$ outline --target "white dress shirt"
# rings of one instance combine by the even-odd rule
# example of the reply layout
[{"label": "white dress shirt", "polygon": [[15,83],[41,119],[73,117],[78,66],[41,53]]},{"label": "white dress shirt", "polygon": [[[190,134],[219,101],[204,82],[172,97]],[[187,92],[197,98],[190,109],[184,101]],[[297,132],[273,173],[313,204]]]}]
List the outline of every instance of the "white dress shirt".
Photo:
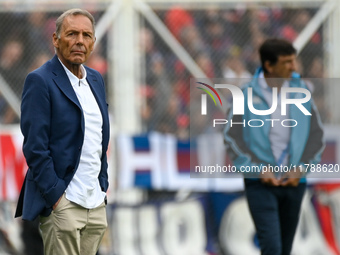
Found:
[{"label": "white dress shirt", "polygon": [[[278,97],[277,103],[278,103],[276,110],[271,115],[271,119],[276,119],[280,121],[274,121],[274,125],[270,131],[269,138],[271,145],[272,151],[276,161],[280,165],[287,165],[289,159],[288,157],[289,151],[290,132],[291,128],[282,126],[281,121],[285,119],[289,119],[289,110],[286,116],[281,116],[281,93],[278,93],[277,97]],[[259,76],[259,84],[264,97],[270,109],[272,105],[273,94],[272,93],[272,88],[268,86],[263,73],[262,71]],[[289,82],[285,81],[281,87],[289,87]]]},{"label": "white dress shirt", "polygon": [[59,60],[64,68],[77,97],[82,108],[85,122],[85,134],[79,164],[74,176],[66,190],[66,198],[71,201],[85,208],[90,209],[96,208],[104,201],[105,193],[101,190],[98,178],[101,167],[102,145],[102,127],[103,121],[100,109],[88,83],[86,79],[87,74],[85,68],[81,65],[82,78],[80,79],[64,66],[60,60]]}]

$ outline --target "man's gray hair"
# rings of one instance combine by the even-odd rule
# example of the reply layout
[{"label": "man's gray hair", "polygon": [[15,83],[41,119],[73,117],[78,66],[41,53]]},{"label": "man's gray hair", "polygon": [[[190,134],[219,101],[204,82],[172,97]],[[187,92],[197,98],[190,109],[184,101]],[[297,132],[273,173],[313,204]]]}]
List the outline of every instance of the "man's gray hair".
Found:
[{"label": "man's gray hair", "polygon": [[86,17],[90,19],[91,23],[92,23],[93,33],[95,33],[95,20],[93,16],[86,10],[75,8],[76,9],[71,9],[66,11],[62,14],[60,15],[56,21],[56,34],[59,39],[63,22],[66,17],[71,16],[81,15]]}]

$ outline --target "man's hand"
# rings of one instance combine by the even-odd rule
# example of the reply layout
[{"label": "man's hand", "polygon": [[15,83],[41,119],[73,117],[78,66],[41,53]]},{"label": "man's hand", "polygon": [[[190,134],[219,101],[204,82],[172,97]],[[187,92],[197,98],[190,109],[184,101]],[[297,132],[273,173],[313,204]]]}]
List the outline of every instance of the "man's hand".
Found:
[{"label": "man's hand", "polygon": [[271,172],[262,172],[260,175],[260,179],[263,184],[271,186],[279,186],[280,184],[280,180],[276,179],[274,174]]},{"label": "man's hand", "polygon": [[295,187],[298,186],[301,177],[301,173],[299,172],[288,172],[284,174],[280,180],[280,185],[283,186],[291,186]]},{"label": "man's hand", "polygon": [[55,210],[55,209],[59,203],[62,197],[62,195],[58,200],[53,206],[52,209]]}]

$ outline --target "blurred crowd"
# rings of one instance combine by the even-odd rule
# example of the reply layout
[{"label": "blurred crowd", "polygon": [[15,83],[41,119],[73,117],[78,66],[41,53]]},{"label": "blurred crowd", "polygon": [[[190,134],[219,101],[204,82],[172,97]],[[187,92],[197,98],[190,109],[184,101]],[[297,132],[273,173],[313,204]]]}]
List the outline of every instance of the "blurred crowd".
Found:
[{"label": "blurred crowd", "polygon": [[[304,28],[314,14],[314,10],[298,9],[265,8],[230,10],[210,9],[202,11],[185,10],[179,7],[175,7],[169,10],[157,12],[170,31],[189,53],[208,78],[240,79],[244,83],[250,80],[253,73],[259,65],[258,50],[259,45],[268,37],[281,37],[293,42]],[[190,80],[192,76],[181,62],[147,23],[141,30],[140,35],[141,49],[145,58],[142,94],[146,99],[142,114],[143,119],[146,130],[155,130],[174,134],[181,138],[188,138],[189,131],[188,129],[190,116],[189,111]],[[303,77],[314,78],[324,78],[322,28],[313,35],[313,37],[298,56],[297,70]],[[323,84],[316,84],[313,78],[308,84],[322,113],[323,120],[327,120],[327,114],[323,111],[324,89]]]},{"label": "blurred crowd", "polygon": [[[239,78],[245,81],[249,80],[259,64],[257,49],[264,39],[271,37],[281,37],[293,42],[313,16],[316,10],[312,9],[283,9],[278,6],[273,6],[269,8],[251,8],[225,9],[211,8],[203,10],[185,9],[176,7],[156,12],[173,35],[187,51],[208,78]],[[192,75],[147,21],[143,21],[139,34],[141,78],[139,92],[142,99],[141,115],[144,133],[153,130],[174,134],[180,138],[187,139],[189,135],[189,123],[190,79]],[[0,74],[20,100],[22,88],[26,74],[39,66],[55,53],[50,39],[55,28],[55,19],[59,13],[31,12],[33,13],[0,13],[0,19],[5,21],[0,23],[0,33],[5,36],[0,37]],[[298,57],[298,71],[303,77],[312,78],[324,78],[323,62],[324,60],[323,51],[324,46],[321,27],[313,36]],[[99,71],[107,82],[107,72],[108,66],[106,50],[106,39],[98,44],[87,65]],[[17,123],[19,119],[7,101],[5,95],[0,95],[0,124]],[[322,83],[308,82],[324,121],[329,117],[323,107],[324,95],[324,87]],[[96,21],[100,19],[101,13],[95,13]],[[109,89],[112,84],[107,84]]]}]

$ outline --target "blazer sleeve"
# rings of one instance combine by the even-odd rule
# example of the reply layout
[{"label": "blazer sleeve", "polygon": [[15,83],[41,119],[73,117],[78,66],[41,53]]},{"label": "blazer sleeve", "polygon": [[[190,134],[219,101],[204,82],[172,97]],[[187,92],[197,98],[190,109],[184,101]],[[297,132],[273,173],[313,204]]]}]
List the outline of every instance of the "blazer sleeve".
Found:
[{"label": "blazer sleeve", "polygon": [[27,164],[29,168],[28,177],[34,181],[43,198],[45,199],[47,207],[52,207],[62,194],[58,194],[66,188],[65,182],[57,176],[49,148],[49,141],[51,126],[51,108],[49,91],[46,79],[34,71],[28,75],[25,81],[23,92],[21,108],[21,130],[24,136],[23,151]]},{"label": "blazer sleeve", "polygon": [[[229,121],[226,126],[224,130],[224,140],[229,158],[233,161],[234,166],[236,167],[238,171],[242,172],[242,169],[247,166],[251,167],[260,165],[260,161],[252,151],[248,147],[244,140],[243,133],[243,128],[231,128],[230,121]],[[232,119],[232,122],[243,122],[242,116],[238,115],[233,115],[232,112],[232,108],[231,108],[228,115],[228,120]],[[248,177],[258,177],[259,172],[243,172]]]},{"label": "blazer sleeve", "polygon": [[101,163],[101,170],[99,174],[99,180],[102,191],[107,192],[109,185],[108,178],[108,174],[107,169],[108,171],[107,153],[108,145],[110,138],[110,125],[108,111],[108,105],[106,102],[105,84],[103,79],[101,75],[98,73],[99,78],[101,82],[103,93],[103,98],[106,107],[104,113],[106,116],[103,118],[108,120],[103,125],[103,142],[105,143],[102,154]]}]

